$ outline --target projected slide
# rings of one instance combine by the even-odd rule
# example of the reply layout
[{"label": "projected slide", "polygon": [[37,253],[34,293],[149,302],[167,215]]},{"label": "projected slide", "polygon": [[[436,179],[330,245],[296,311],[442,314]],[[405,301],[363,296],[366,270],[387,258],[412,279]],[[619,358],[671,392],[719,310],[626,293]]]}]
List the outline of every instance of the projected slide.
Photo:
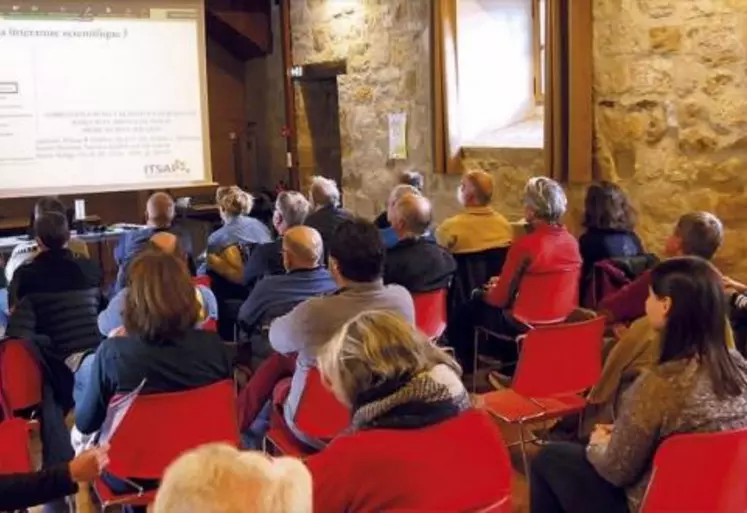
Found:
[{"label": "projected slide", "polygon": [[23,1],[0,10],[0,195],[5,197],[53,192],[84,192],[210,182],[205,96],[204,49],[202,2],[183,2],[185,7],[161,7],[125,1],[108,3],[95,1],[95,7],[52,2],[36,6]]}]

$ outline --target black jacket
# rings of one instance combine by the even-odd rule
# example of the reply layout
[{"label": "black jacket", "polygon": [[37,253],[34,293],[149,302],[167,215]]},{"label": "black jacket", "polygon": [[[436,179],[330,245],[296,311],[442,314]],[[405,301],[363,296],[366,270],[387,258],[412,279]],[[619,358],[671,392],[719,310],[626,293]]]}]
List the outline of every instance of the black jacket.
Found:
[{"label": "black jacket", "polygon": [[579,247],[583,262],[581,278],[586,279],[596,263],[606,259],[621,257],[632,257],[644,254],[643,246],[639,238],[634,232],[622,230],[604,229],[593,228],[586,231],[579,239]]},{"label": "black jacket", "polygon": [[282,237],[280,237],[271,242],[255,246],[252,250],[245,264],[243,284],[250,288],[260,279],[265,276],[280,274],[285,273],[282,257]]},{"label": "black jacket", "polygon": [[344,221],[352,218],[353,214],[346,210],[341,208],[330,206],[326,206],[310,214],[306,219],[306,225],[315,229],[319,232],[323,240],[325,248],[325,252],[328,253],[328,245],[337,227]]},{"label": "black jacket", "polygon": [[67,249],[42,251],[29,262],[19,267],[13,275],[13,279],[9,287],[9,304],[11,308],[19,301],[28,295],[36,294],[57,293],[88,289],[100,287],[102,278],[100,269],[97,263],[89,259],[77,256]]},{"label": "black jacket", "polygon": [[77,493],[79,487],[71,480],[68,463],[30,473],[0,475],[0,511],[10,511],[28,508],[70,495]]},{"label": "black jacket", "polygon": [[428,292],[448,287],[452,277],[457,268],[454,257],[446,250],[429,238],[420,237],[401,240],[393,247],[387,250],[384,273],[384,282],[401,285],[413,293]]}]

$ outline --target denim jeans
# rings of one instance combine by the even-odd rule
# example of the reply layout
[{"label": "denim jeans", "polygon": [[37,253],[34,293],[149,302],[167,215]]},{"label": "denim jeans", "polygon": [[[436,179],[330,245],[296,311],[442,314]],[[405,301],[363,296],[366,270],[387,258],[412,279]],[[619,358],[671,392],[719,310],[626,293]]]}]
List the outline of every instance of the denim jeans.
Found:
[{"label": "denim jeans", "polygon": [[8,292],[8,288],[0,288],[0,337],[4,335],[6,329],[8,324],[9,313]]}]

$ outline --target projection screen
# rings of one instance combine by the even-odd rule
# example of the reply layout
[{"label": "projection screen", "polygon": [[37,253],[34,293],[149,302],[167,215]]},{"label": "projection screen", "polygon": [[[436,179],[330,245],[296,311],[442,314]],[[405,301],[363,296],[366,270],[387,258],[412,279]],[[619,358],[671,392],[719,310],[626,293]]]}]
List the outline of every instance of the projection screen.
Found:
[{"label": "projection screen", "polygon": [[0,197],[182,187],[211,183],[205,49],[204,0],[149,1],[125,0],[83,2],[30,1],[0,2]]}]

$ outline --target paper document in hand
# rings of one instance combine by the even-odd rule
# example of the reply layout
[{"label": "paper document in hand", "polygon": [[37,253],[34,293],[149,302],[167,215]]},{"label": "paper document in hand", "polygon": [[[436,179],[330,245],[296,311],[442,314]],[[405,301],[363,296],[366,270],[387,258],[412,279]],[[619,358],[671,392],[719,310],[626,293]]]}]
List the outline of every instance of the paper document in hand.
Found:
[{"label": "paper document in hand", "polygon": [[102,425],[98,442],[99,444],[108,443],[112,438],[118,428],[121,424],[132,405],[144,387],[147,380],[143,379],[136,389],[116,399],[109,404],[106,417]]}]

